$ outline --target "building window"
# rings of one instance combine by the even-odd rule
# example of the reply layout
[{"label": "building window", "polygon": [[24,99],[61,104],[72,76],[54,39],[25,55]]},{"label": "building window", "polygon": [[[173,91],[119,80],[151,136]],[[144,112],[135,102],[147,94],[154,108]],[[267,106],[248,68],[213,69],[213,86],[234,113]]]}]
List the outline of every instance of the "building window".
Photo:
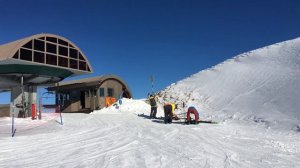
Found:
[{"label": "building window", "polygon": [[85,60],[82,54],[79,52],[79,59],[85,61]]},{"label": "building window", "polygon": [[47,48],[47,52],[55,54],[57,53],[57,50],[56,45],[51,44],[49,43],[46,44]]},{"label": "building window", "polygon": [[99,91],[99,93],[100,97],[104,97],[105,95],[104,90],[105,92],[104,88],[100,88]]},{"label": "building window", "polygon": [[86,71],[86,62],[80,61],[79,62],[79,70],[83,70]]},{"label": "building window", "polygon": [[32,61],[32,51],[31,50],[21,49],[20,50],[20,58],[21,60]]},{"label": "building window", "polygon": [[34,50],[40,51],[44,52],[45,50],[45,45],[44,41],[36,40],[34,40]]},{"label": "building window", "polygon": [[44,53],[34,51],[34,62],[43,63],[45,62],[45,58]]},{"label": "building window", "polygon": [[108,88],[107,91],[108,97],[113,97],[114,93],[114,89],[112,88]]},{"label": "building window", "polygon": [[23,46],[21,47],[25,48],[32,49],[32,41],[29,42]]},{"label": "building window", "polygon": [[46,37],[46,40],[50,42],[57,43],[57,38],[51,37]]},{"label": "building window", "polygon": [[57,65],[57,56],[48,54],[46,54],[46,64],[53,65]]},{"label": "building window", "polygon": [[75,49],[70,48],[69,51],[69,57],[76,59],[78,59],[78,51]]},{"label": "building window", "polygon": [[62,67],[68,67],[68,58],[60,57],[58,57],[58,65]]},{"label": "building window", "polygon": [[68,56],[68,48],[60,46],[59,47],[59,55],[66,56]]},{"label": "building window", "polygon": [[70,63],[69,61],[69,67],[73,69],[78,69],[78,61],[77,60],[69,59]]},{"label": "building window", "polygon": [[75,48],[73,45],[69,43],[69,47]]},{"label": "building window", "polygon": [[13,58],[18,59],[19,57],[19,51],[17,51],[13,57]]},{"label": "building window", "polygon": [[65,46],[68,46],[68,42],[64,41],[65,40],[58,39],[58,43]]}]

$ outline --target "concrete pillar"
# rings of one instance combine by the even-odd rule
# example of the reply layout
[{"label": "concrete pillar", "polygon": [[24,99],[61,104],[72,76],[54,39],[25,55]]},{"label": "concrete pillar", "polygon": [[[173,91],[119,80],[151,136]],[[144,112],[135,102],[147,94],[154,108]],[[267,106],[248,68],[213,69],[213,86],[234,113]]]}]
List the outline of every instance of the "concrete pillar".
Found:
[{"label": "concrete pillar", "polygon": [[[25,117],[31,117],[31,105],[33,104],[37,104],[37,87],[35,86],[24,86],[24,99],[25,113]],[[13,111],[15,116],[18,117],[18,116],[21,117],[23,116],[19,116],[19,113],[22,109],[22,92],[21,87],[16,87],[12,89],[11,94],[11,101],[12,107],[10,107],[15,109],[11,110],[12,111]]]}]

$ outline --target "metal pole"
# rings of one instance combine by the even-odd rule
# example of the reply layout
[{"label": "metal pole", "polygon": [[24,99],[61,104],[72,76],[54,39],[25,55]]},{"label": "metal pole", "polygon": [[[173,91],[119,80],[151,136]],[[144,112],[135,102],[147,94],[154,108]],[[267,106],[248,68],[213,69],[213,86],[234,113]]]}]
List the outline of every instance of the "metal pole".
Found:
[{"label": "metal pole", "polygon": [[[63,125],[63,121],[62,121],[62,114],[61,114],[61,111],[60,111],[60,120],[61,120],[61,125]],[[60,110],[60,109],[59,109]]]},{"label": "metal pole", "polygon": [[151,82],[151,90],[153,94],[154,91],[154,76],[152,74],[150,78]]},{"label": "metal pole", "polygon": [[22,106],[22,110],[24,117],[23,115],[24,119],[26,117],[25,110],[25,102],[24,87],[24,77],[22,73],[21,80],[21,93],[22,91],[21,95],[22,93],[21,98]]},{"label": "metal pole", "polygon": [[60,115],[60,124],[63,125],[63,123],[61,111],[61,104],[60,97],[61,99],[59,89],[59,83],[57,83],[58,88],[57,92],[58,92],[57,96],[58,94],[58,108]]},{"label": "metal pole", "polygon": [[16,130],[14,124],[14,106],[12,106],[12,137],[14,137]]},{"label": "metal pole", "polygon": [[39,97],[39,114],[38,119],[41,120],[42,118],[42,109],[41,111],[42,107],[42,97]]}]

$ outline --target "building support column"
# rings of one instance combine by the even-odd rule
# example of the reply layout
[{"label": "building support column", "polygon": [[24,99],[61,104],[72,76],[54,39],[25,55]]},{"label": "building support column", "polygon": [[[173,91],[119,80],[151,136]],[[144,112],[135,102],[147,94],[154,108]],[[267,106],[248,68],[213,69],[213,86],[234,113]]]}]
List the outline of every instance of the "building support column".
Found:
[{"label": "building support column", "polygon": [[[36,107],[37,101],[37,87],[35,86],[23,86],[19,87],[16,87],[12,89],[11,94],[11,105],[13,109],[14,115],[17,117],[31,117],[32,113],[32,107],[33,103]],[[22,112],[23,112],[23,114],[19,113]]]}]

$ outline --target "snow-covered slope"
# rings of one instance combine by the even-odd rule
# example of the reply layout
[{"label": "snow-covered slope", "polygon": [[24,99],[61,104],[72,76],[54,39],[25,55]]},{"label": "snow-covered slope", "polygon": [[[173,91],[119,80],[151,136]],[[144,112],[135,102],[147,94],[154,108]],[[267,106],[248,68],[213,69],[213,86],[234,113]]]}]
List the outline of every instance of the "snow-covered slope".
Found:
[{"label": "snow-covered slope", "polygon": [[171,101],[175,101],[179,103],[183,102],[194,105],[201,109],[207,117],[215,117],[222,121],[233,121],[230,119],[238,120],[259,122],[265,124],[274,128],[279,127],[285,129],[290,129],[299,130],[300,116],[300,38],[286,41],[239,55],[216,66],[193,75],[172,85],[161,92],[164,99]]},{"label": "snow-covered slope", "polygon": [[89,114],[63,114],[64,125],[60,125],[55,121],[60,121],[59,117],[53,120],[52,116],[46,120],[29,121],[31,119],[16,119],[16,125],[17,131],[15,137],[10,138],[10,120],[6,118],[0,118],[0,168],[24,167],[29,168],[65,167],[69,168],[76,167],[86,167],[97,168],[101,167],[112,168],[120,167],[141,168],[146,167],[151,168],[160,167],[167,168],[202,167],[206,168],[233,167],[265,168],[282,167],[300,167],[300,134],[293,132],[280,132],[255,125],[229,123],[192,125],[170,124],[164,124],[137,115],[144,113],[149,114],[150,106],[142,101],[125,99],[119,109],[112,107]]}]

